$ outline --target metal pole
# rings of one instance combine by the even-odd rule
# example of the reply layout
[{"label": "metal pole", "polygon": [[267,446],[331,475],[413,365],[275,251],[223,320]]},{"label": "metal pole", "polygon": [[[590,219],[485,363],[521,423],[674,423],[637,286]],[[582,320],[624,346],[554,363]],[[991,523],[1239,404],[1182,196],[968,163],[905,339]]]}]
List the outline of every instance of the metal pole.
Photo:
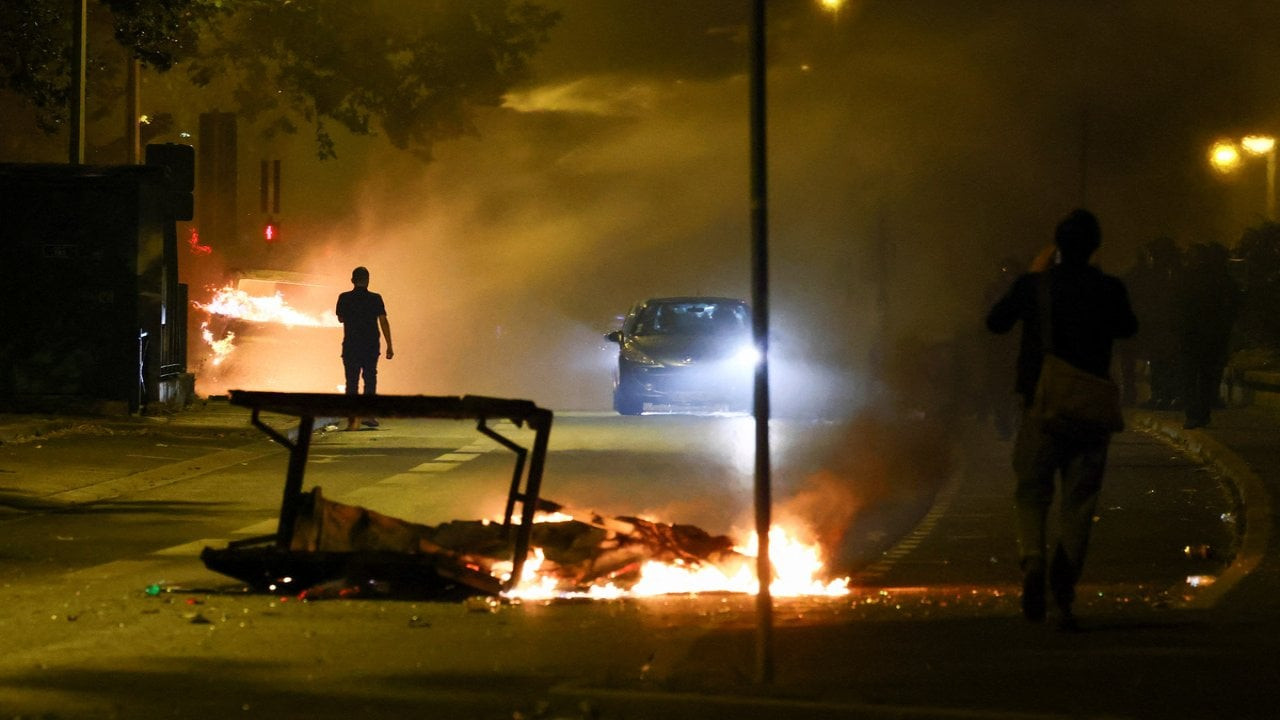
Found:
[{"label": "metal pole", "polygon": [[84,116],[87,52],[87,0],[71,0],[72,27],[71,68],[71,81],[69,103],[69,163],[75,165],[84,164],[85,127]]},{"label": "metal pole", "polygon": [[774,674],[773,643],[773,611],[770,587],[772,572],[769,556],[769,531],[771,527],[771,483],[769,448],[768,325],[767,198],[765,63],[765,0],[753,0],[750,34],[750,200],[752,243],[752,281],[753,337],[761,357],[754,376],[755,457],[755,513],[758,544],[757,575],[760,583],[757,597],[756,680],[762,684],[772,683]]},{"label": "metal pole", "polygon": [[1276,218],[1276,151],[1273,145],[1267,153],[1266,160],[1267,164],[1266,169],[1266,219],[1270,222],[1275,222]]}]

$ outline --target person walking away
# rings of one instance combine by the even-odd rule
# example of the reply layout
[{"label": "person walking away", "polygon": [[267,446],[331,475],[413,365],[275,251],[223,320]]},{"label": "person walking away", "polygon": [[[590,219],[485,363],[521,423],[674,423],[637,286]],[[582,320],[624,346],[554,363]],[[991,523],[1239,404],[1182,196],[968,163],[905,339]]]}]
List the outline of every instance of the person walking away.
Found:
[{"label": "person walking away", "polygon": [[1185,428],[1190,429],[1209,425],[1212,409],[1220,397],[1220,388],[1229,355],[1231,334],[1238,310],[1240,291],[1229,271],[1229,252],[1219,243],[1200,243],[1191,248],[1184,278],[1178,294],[1180,348],[1185,377]]},{"label": "person walking away", "polygon": [[[389,361],[394,355],[390,328],[383,299],[380,294],[368,290],[370,276],[367,268],[360,266],[353,270],[351,278],[353,289],[340,294],[337,299],[336,314],[344,329],[342,355],[345,377],[345,394],[356,395],[362,377],[366,396],[376,395],[378,358],[381,352],[379,329],[386,342],[386,357]],[[360,418],[350,417],[347,430],[358,430]],[[376,418],[366,418],[362,423],[370,427],[378,427]]]},{"label": "person walking away", "polygon": [[1161,236],[1142,245],[1138,261],[1124,280],[1136,313],[1142,318],[1143,330],[1131,342],[1133,354],[1148,369],[1149,395],[1142,407],[1155,410],[1175,410],[1185,406],[1185,377],[1179,350],[1179,322],[1176,293],[1184,275],[1183,253],[1171,237]]},{"label": "person walking away", "polygon": [[[1134,336],[1138,326],[1124,282],[1090,265],[1090,258],[1101,244],[1101,230],[1095,215],[1081,208],[1067,215],[1056,228],[1053,246],[1040,254],[1030,271],[1019,276],[1008,290],[990,309],[985,323],[990,331],[1005,334],[1021,321],[1022,328],[1015,387],[1023,402],[1023,412],[1014,444],[1015,504],[1018,547],[1023,578],[1022,612],[1029,621],[1040,622],[1046,618],[1046,581],[1060,615],[1059,626],[1069,631],[1078,627],[1072,610],[1076,584],[1081,574],[1110,443],[1110,433],[1066,434],[1048,432],[1027,410],[1033,399],[1044,355],[1041,327],[1041,282],[1047,283],[1048,317],[1054,354],[1077,368],[1108,379],[1114,340]],[[1054,499],[1056,476],[1060,481],[1058,537],[1049,556],[1047,552],[1047,516]]]}]

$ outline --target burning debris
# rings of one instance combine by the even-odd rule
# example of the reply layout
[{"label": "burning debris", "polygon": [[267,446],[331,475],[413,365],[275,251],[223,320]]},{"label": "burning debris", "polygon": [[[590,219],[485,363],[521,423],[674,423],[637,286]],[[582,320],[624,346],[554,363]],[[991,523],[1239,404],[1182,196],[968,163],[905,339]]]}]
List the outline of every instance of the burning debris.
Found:
[{"label": "burning debris", "polygon": [[[607,517],[592,513],[574,513],[539,496],[552,413],[527,401],[480,397],[379,396],[231,391],[231,403],[253,409],[251,423],[291,451],[277,533],[233,542],[224,549],[205,548],[201,556],[208,568],[236,578],[259,591],[328,595],[332,589],[373,588],[378,594],[435,599],[463,599],[476,596],[534,598],[573,595],[608,597],[718,591],[756,593],[754,549],[736,546],[727,536],[714,536],[694,526],[666,524],[636,517]],[[467,418],[477,419],[477,430],[515,452],[516,460],[502,522],[458,520],[437,526],[418,524],[325,499],[319,487],[301,491],[310,435],[317,417],[353,416]],[[769,591],[780,596],[848,594],[848,578],[822,581],[823,561],[816,545],[797,542],[776,526],[770,530],[770,556],[774,577]],[[493,417],[535,430],[532,452],[503,437],[486,424]],[[300,417],[297,439],[287,438],[259,420],[262,410]]]},{"label": "burning debris", "polygon": [[[245,581],[256,590],[270,592],[286,590],[303,593],[334,584],[350,587],[377,587],[379,594],[425,596],[442,599],[458,599],[476,594],[498,595],[511,570],[512,538],[502,524],[486,521],[454,521],[435,526],[407,522],[363,508],[327,500],[318,487],[305,494],[287,551],[274,546],[275,536],[234,544],[220,551],[207,548],[201,556],[209,568]],[[542,501],[556,510],[535,523],[530,533],[530,547],[538,565],[525,569],[531,578],[506,594],[513,596],[590,595],[611,587],[611,594],[624,594],[644,581],[645,569],[654,565],[715,570],[728,579],[750,570],[752,559],[737,550],[728,536],[714,536],[694,526],[665,524],[632,517],[605,517],[588,513],[582,521],[564,513],[562,506]]]}]

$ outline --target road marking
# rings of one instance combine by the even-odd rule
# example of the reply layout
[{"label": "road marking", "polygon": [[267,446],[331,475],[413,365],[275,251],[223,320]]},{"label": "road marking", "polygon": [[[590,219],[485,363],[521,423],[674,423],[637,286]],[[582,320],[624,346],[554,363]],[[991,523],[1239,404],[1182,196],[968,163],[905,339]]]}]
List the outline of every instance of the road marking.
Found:
[{"label": "road marking", "polygon": [[409,469],[407,472],[412,473],[426,473],[443,472],[457,467],[459,463],[453,462],[447,462],[429,461]]},{"label": "road marking", "polygon": [[[466,446],[439,456],[433,460],[421,464],[404,472],[392,475],[370,485],[354,490],[339,497],[338,501],[354,505],[360,500],[375,499],[391,490],[409,486],[420,486],[423,481],[421,475],[445,472],[494,449],[494,444],[473,442]],[[223,538],[205,538],[153,551],[148,555],[161,557],[182,556],[198,556],[204,548],[226,545],[230,540]],[[231,536],[257,536],[275,533],[280,522],[277,518],[260,521],[230,532]],[[338,456],[327,455],[322,457],[330,458]]]},{"label": "road marking", "polygon": [[444,454],[436,458],[436,462],[464,462],[478,457],[480,453],[458,452],[454,452]]},{"label": "road marking", "polygon": [[235,448],[162,466],[123,477],[107,480],[45,496],[41,499],[72,505],[101,501],[165,486],[272,455],[284,453],[282,448],[272,445],[257,449]]},{"label": "road marking", "polygon": [[933,532],[940,518],[946,514],[958,492],[960,483],[958,471],[950,478],[945,486],[940,490],[932,507],[915,527],[912,532],[882,554],[881,559],[869,565],[855,574],[855,583],[871,584],[888,573],[898,561],[907,556],[919,546],[923,540]]}]

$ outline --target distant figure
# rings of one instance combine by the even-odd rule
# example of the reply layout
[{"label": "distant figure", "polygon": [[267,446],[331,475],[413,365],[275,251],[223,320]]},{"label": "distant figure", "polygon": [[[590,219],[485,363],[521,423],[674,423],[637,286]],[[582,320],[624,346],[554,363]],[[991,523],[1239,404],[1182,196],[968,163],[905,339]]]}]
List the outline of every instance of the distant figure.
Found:
[{"label": "distant figure", "polygon": [[1221,384],[1228,359],[1231,334],[1240,305],[1240,289],[1229,273],[1229,252],[1219,243],[1202,243],[1191,247],[1185,273],[1177,294],[1179,338],[1185,389],[1184,394],[1185,428],[1190,429],[1209,425],[1212,409],[1219,401]]},{"label": "distant figure", "polygon": [[1186,385],[1180,360],[1178,327],[1179,323],[1176,294],[1183,277],[1183,262],[1182,253],[1172,238],[1162,236],[1146,243],[1140,248],[1138,261],[1126,277],[1126,284],[1129,289],[1136,314],[1142,318],[1143,329],[1132,341],[1132,356],[1124,359],[1143,363],[1147,366],[1150,395],[1142,407],[1157,410],[1176,410],[1184,404],[1183,393]]},{"label": "distant figure", "polygon": [[[1024,412],[1014,444],[1013,463],[1016,479],[1015,501],[1020,562],[1023,575],[1022,612],[1029,621],[1042,622],[1046,614],[1046,579],[1060,614],[1060,627],[1069,630],[1077,628],[1072,606],[1086,553],[1109,446],[1110,434],[1083,437],[1052,434]],[[1054,246],[1039,254],[1029,273],[1022,274],[988,312],[987,325],[992,332],[1007,333],[1021,320],[1022,330],[1015,388],[1026,408],[1033,398],[1043,358],[1039,300],[1042,278],[1047,278],[1054,355],[1099,377],[1109,377],[1113,340],[1134,335],[1138,326],[1123,282],[1088,264],[1091,256],[1100,245],[1101,233],[1097,218],[1087,210],[1075,210],[1056,227]],[[1051,557],[1047,557],[1046,520],[1054,498],[1056,474],[1061,475],[1061,497],[1059,503],[1059,535]],[[1055,248],[1060,261],[1055,265],[1052,260]]]},{"label": "distant figure", "polygon": [[[380,353],[379,327],[386,342],[386,357],[389,361],[394,355],[389,324],[383,299],[380,294],[368,291],[369,271],[363,266],[354,268],[351,278],[353,289],[340,294],[337,300],[336,314],[344,329],[342,356],[345,374],[345,391],[347,395],[357,395],[361,376],[364,382],[364,395],[376,395],[377,381],[377,366]],[[347,431],[359,429],[359,418],[353,417],[348,419]],[[375,418],[366,418],[362,423],[370,427],[377,427],[379,423]]]}]

